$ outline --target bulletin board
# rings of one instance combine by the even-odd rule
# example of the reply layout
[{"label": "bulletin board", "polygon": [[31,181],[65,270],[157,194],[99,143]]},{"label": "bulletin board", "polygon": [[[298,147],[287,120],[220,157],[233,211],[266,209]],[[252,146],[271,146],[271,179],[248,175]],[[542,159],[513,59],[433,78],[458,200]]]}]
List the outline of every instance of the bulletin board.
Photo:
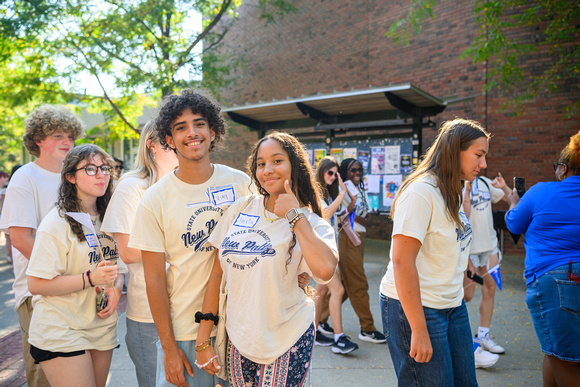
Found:
[{"label": "bulletin board", "polygon": [[308,142],[304,144],[311,162],[314,168],[322,157],[329,155],[335,158],[338,163],[347,158],[355,158],[360,162],[363,168],[365,188],[369,197],[369,204],[373,213],[385,215],[389,213],[393,199],[404,179],[412,170],[413,150],[413,139],[409,137],[389,137],[391,138],[347,140],[335,139],[329,153],[324,142]]}]

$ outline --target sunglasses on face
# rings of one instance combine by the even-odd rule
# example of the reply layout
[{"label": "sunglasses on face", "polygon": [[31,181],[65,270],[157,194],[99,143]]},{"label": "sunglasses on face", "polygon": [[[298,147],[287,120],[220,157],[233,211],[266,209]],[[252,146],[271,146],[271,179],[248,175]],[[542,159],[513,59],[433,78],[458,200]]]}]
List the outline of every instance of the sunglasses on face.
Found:
[{"label": "sunglasses on face", "polygon": [[361,173],[363,172],[363,168],[361,167],[357,168],[351,168],[348,170],[352,173]]},{"label": "sunglasses on face", "polygon": [[99,168],[104,175],[110,175],[112,171],[112,167],[106,164],[105,164],[98,166],[92,164],[88,164],[83,167],[77,169],[74,171],[78,171],[84,169],[87,175],[90,176],[95,176],[98,172]]},{"label": "sunglasses on face", "polygon": [[330,177],[331,177],[335,176],[337,173],[333,171],[329,170],[326,172]]}]

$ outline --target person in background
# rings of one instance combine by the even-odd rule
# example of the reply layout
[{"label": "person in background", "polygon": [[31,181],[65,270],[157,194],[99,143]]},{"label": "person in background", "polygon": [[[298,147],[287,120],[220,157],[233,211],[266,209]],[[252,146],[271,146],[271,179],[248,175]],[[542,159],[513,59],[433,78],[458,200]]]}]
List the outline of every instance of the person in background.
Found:
[{"label": "person in background", "polygon": [[[511,191],[500,172],[497,177],[491,180],[484,176],[479,176],[472,182],[466,181],[463,193],[463,207],[473,230],[473,237],[468,264],[468,270],[482,277],[484,282],[481,290],[482,294],[479,308],[480,316],[478,332],[473,341],[479,344],[474,353],[476,368],[488,368],[497,362],[499,357],[490,354],[505,354],[505,349],[490,338],[490,327],[493,314],[495,290],[496,284],[492,277],[487,275],[488,269],[501,262],[502,257],[493,223],[492,205],[507,197]],[[467,303],[473,298],[476,283],[469,278],[466,270],[464,281],[464,298]]]},{"label": "person in background", "polygon": [[[105,386],[114,348],[118,347],[116,334],[117,326],[117,307],[123,281],[123,274],[127,268],[120,262],[114,240],[99,231],[112,191],[112,158],[98,146],[86,143],[70,151],[64,161],[56,208],[52,209],[39,225],[27,272],[29,289],[32,294],[34,311],[30,324],[29,336],[30,352],[36,363],[41,365],[52,387],[67,386]],[[66,213],[89,214],[93,229],[77,221]],[[109,298],[104,308],[98,308],[101,286]]]},{"label": "person in background", "polygon": [[[5,248],[9,264],[13,265],[12,250],[12,246],[10,237],[8,232],[5,232]],[[22,165],[18,164],[14,166],[13,165],[10,176],[7,183],[5,185],[0,196],[0,209],[4,204],[7,187],[11,179],[14,174]]]},{"label": "person in background", "polygon": [[[248,170],[260,194],[240,199],[231,206],[208,239],[208,243],[216,248],[217,252],[201,312],[205,316],[217,316],[220,284],[223,275],[227,288],[226,328],[228,335],[227,354],[230,386],[303,386],[309,369],[314,341],[314,303],[296,284],[296,276],[306,270],[318,282],[328,282],[336,272],[337,256],[334,232],[329,223],[322,218],[317,184],[303,148],[299,141],[290,134],[274,132],[257,142],[248,160]],[[201,344],[208,342],[215,321],[202,319],[197,338],[199,363],[210,375],[220,369],[213,346]]]},{"label": "person in background", "polygon": [[115,174],[117,178],[118,179],[119,179],[124,170],[124,161],[116,157],[114,157],[115,165],[114,170],[115,168]]},{"label": "person in background", "polygon": [[154,121],[150,120],[144,127],[141,133],[135,169],[125,174],[116,185],[102,224],[101,230],[113,236],[117,245],[120,257],[128,267],[129,273],[126,320],[127,328],[125,339],[130,357],[134,364],[138,382],[140,387],[155,386],[157,358],[157,350],[156,343],[158,335],[149,306],[147,298],[141,251],[128,247],[131,229],[140,200],[146,190],[155,183],[177,167],[177,158],[172,149],[162,146],[156,134]]},{"label": "person in background", "polygon": [[[358,349],[358,344],[352,342],[343,332],[341,307],[344,290],[339,272],[337,271],[333,277],[327,284],[317,283],[316,287],[315,306],[316,317],[315,322],[316,327],[318,327],[322,306],[325,296],[330,292],[328,306],[330,315],[334,328],[334,337],[330,338],[326,336],[321,332],[317,330],[315,336],[315,345],[326,346],[332,345],[332,351],[335,353],[346,354]],[[328,220],[335,231],[335,239],[337,234],[337,225],[338,223],[337,214],[346,214],[346,211],[340,206],[345,195],[349,193],[338,172],[339,164],[331,157],[328,156],[321,159],[316,170],[316,179],[322,188],[321,201],[323,217]],[[354,208],[354,199],[351,204]]]},{"label": "person in background", "polygon": [[[361,340],[373,343],[383,343],[387,340],[384,335],[376,329],[370,307],[369,289],[368,282],[364,269],[364,234],[366,230],[365,226],[368,225],[368,214],[370,210],[368,202],[368,197],[364,188],[363,177],[363,169],[360,162],[351,158],[347,158],[340,164],[340,176],[344,182],[350,181],[356,189],[355,219],[353,230],[358,234],[361,241],[360,246],[355,246],[347,234],[344,227],[350,227],[349,219],[345,219],[344,225],[338,234],[339,268],[346,294],[342,301],[349,297],[353,308],[359,319],[361,329],[358,337]],[[341,205],[350,212],[353,208],[351,195],[345,195]]]},{"label": "person in background", "polygon": [[211,163],[210,156],[226,133],[226,123],[220,113],[221,108],[214,99],[202,92],[186,89],[179,94],[166,96],[155,122],[155,130],[160,143],[171,148],[177,154],[178,168],[161,179],[144,193],[136,213],[130,236],[129,248],[141,250],[148,300],[159,337],[157,344],[157,386],[170,385],[212,387],[221,380],[203,370],[193,372],[192,365],[196,360],[196,338],[198,334],[198,325],[194,323],[196,311],[201,309],[215,255],[214,249],[203,245],[227,208],[237,199],[250,194],[251,180],[245,173],[223,165]]},{"label": "person in background", "polygon": [[399,386],[422,385],[445,386],[477,386],[472,338],[463,289],[463,277],[467,264],[472,235],[472,229],[462,207],[462,196],[463,180],[473,181],[481,170],[486,168],[486,158],[490,136],[478,122],[461,119],[456,119],[444,123],[422,162],[405,180],[396,195],[391,210],[393,221],[392,243],[387,271],[381,282],[380,293],[384,330]]},{"label": "person in background", "polygon": [[75,113],[65,106],[44,105],[35,109],[27,119],[23,142],[29,153],[38,159],[21,167],[11,176],[0,220],[0,230],[9,233],[12,244],[13,269],[15,277],[13,289],[16,300],[15,309],[18,313],[22,336],[23,355],[26,367],[26,375],[29,386],[48,386],[49,384],[40,366],[34,364],[34,360],[30,355],[28,337],[30,320],[33,310],[31,300],[32,296],[28,289],[26,273],[31,252],[35,243],[36,230],[42,220],[54,206],[57,199],[57,193],[61,178],[62,163],[68,153],[74,146],[74,141],[83,134],[83,124]]},{"label": "person in background", "polygon": [[520,200],[515,188],[507,198],[510,208],[505,217],[508,229],[515,234],[525,233],[525,255],[526,300],[544,357],[542,370],[544,386],[576,386],[580,378],[580,346],[578,342],[580,333],[580,131],[570,138],[570,143],[562,150],[558,161],[554,165],[557,182],[538,183],[530,188]]}]

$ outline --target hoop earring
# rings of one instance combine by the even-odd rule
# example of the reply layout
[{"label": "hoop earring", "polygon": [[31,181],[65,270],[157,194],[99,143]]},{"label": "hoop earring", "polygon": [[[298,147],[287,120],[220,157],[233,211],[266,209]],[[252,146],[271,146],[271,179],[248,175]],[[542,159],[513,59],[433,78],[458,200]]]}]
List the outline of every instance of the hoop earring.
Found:
[{"label": "hoop earring", "polygon": [[564,174],[562,174],[558,176],[557,177],[559,181],[563,181],[565,179]]}]

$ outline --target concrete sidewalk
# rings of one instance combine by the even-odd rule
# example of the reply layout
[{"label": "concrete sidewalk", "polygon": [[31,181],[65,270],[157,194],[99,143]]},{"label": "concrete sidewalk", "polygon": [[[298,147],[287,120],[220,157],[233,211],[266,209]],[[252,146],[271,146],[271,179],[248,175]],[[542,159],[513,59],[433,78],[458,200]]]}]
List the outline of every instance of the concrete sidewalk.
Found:
[{"label": "concrete sidewalk", "polygon": [[[492,331],[495,341],[506,348],[506,352],[494,367],[484,370],[476,370],[479,386],[542,386],[541,374],[542,356],[525,302],[525,283],[522,277],[523,269],[523,258],[504,256],[502,266],[503,292],[497,291]],[[386,345],[363,342],[358,339],[359,327],[357,318],[348,300],[343,306],[343,323],[345,332],[361,347],[350,355],[335,355],[329,347],[315,346],[310,377],[310,387],[395,386],[397,381]],[[11,267],[7,264],[3,244],[0,239],[0,386],[26,386],[20,352],[20,337],[17,316],[13,309],[14,301],[11,285],[13,280]],[[387,269],[389,242],[368,240],[365,247],[365,268],[369,280],[371,305],[377,328],[382,331],[382,322],[380,317],[378,292],[380,280]],[[124,341],[125,331],[125,314],[121,312],[119,320],[119,340],[122,348],[115,350],[107,386],[137,386],[133,365],[128,355]],[[478,323],[478,305],[481,292],[477,290],[473,301],[468,304],[472,329],[475,333]]]}]

